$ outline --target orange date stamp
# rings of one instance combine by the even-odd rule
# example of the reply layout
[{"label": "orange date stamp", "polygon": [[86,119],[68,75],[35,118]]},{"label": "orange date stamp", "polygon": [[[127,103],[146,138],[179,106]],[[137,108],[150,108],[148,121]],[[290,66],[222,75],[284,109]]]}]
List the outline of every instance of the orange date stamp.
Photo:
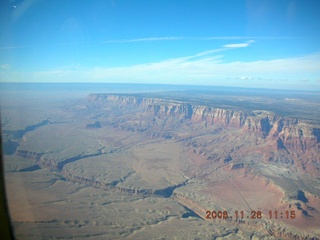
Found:
[{"label": "orange date stamp", "polygon": [[295,219],[296,215],[295,210],[289,210],[282,212],[274,210],[275,211],[270,211],[266,214],[263,214],[260,210],[254,211],[256,210],[251,210],[251,212],[239,211],[227,212],[229,211],[223,210],[224,211],[219,210],[215,210],[209,211],[210,210],[206,211],[206,219],[261,219],[265,218],[270,219]]}]

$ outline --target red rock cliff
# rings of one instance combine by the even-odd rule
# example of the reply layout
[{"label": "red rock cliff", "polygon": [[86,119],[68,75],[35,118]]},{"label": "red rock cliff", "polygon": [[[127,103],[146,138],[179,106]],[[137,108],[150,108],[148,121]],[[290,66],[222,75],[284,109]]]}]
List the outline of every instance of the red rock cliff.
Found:
[{"label": "red rock cliff", "polygon": [[241,129],[250,134],[256,134],[266,140],[274,141],[278,149],[284,149],[297,156],[304,154],[308,150],[312,149],[312,155],[319,155],[320,147],[320,129],[301,122],[297,119],[276,116],[274,113],[267,111],[256,111],[248,112],[217,108],[201,105],[196,105],[178,101],[165,99],[120,95],[96,94],[90,94],[89,99],[90,103],[105,105],[125,106],[139,109],[141,111],[151,114],[160,118],[171,117],[182,120],[189,120],[195,123],[203,123],[207,126],[214,125],[218,125],[224,128],[230,128]]}]

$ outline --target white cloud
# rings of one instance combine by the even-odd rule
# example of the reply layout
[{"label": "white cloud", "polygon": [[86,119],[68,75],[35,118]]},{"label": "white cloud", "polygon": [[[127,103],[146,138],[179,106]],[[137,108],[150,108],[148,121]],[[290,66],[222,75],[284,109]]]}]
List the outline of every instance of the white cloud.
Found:
[{"label": "white cloud", "polygon": [[306,74],[310,74],[312,78],[319,77],[320,73],[319,65],[320,61],[320,53],[302,57],[270,60],[266,61],[240,62],[224,62],[222,55],[212,55],[213,51],[207,51],[190,56],[166,60],[166,61],[134,65],[127,67],[117,67],[111,68],[101,67],[97,67],[89,69],[65,69],[45,72],[41,72],[41,76],[51,75],[55,77],[62,76],[77,80],[76,76],[90,80],[97,81],[118,82],[116,81],[125,82],[162,83],[187,83],[204,84],[213,81],[224,79],[231,74],[239,77],[232,77],[227,80],[233,83],[241,82],[241,84],[249,80],[250,83],[256,83],[271,79],[279,81],[282,79],[289,79],[298,81],[304,78]]},{"label": "white cloud", "polygon": [[252,42],[253,44],[254,40],[250,40],[244,43],[228,44],[227,44],[222,47],[227,48],[241,48],[248,47]]},{"label": "white cloud", "polygon": [[121,43],[138,42],[155,41],[164,41],[181,40],[185,38],[181,37],[154,37],[152,38],[146,38],[130,39],[114,40],[103,41],[102,43]]},{"label": "white cloud", "polygon": [[[135,65],[128,67],[106,68],[101,67],[92,69],[85,72],[82,76],[87,75],[92,81],[123,82],[156,83],[189,84],[206,84],[232,86],[264,87],[266,82],[272,81],[274,87],[279,86],[282,88],[290,88],[292,84],[299,84],[299,80],[305,77],[312,78],[318,78],[320,75],[319,63],[320,65],[320,53],[315,54],[302,57],[248,62],[224,62],[222,55],[213,55],[208,51],[208,56],[205,52],[182,58],[168,60],[159,62]],[[231,74],[236,77],[226,79]],[[280,81],[284,79],[288,81]]]},{"label": "white cloud", "polygon": [[243,80],[251,80],[255,78],[248,76],[240,76],[242,77],[238,77],[238,79]]},{"label": "white cloud", "polygon": [[[220,53],[232,49],[226,47],[218,49],[214,49],[197,53],[187,56],[160,61],[123,67],[96,67],[88,68],[77,66],[68,66],[63,68],[46,71],[41,71],[30,73],[21,73],[21,78],[32,79],[36,81],[45,81],[94,82],[111,82],[134,83],[158,83],[214,85],[235,86],[258,87],[263,87],[267,85],[271,87],[271,82],[273,87],[290,88],[292,84],[300,85],[302,79],[308,79],[307,85],[319,79],[320,73],[320,52],[314,54],[292,58],[286,58],[245,62],[238,61],[228,62],[224,61],[224,56]],[[246,46],[254,42],[252,41],[246,41]],[[281,81],[284,79],[288,81]]]},{"label": "white cloud", "polygon": [[5,47],[0,47],[0,50],[5,50],[12,49],[23,48],[27,46],[7,46]]},{"label": "white cloud", "polygon": [[143,38],[131,39],[109,40],[101,42],[103,43],[126,43],[137,42],[156,41],[168,41],[187,40],[230,40],[251,39],[245,42],[246,43],[227,44],[222,47],[227,48],[237,48],[246,47],[250,45],[250,44],[254,42],[254,40],[252,40],[253,37],[233,37],[229,36],[215,37],[176,37],[173,36],[169,37],[159,37]]},{"label": "white cloud", "polygon": [[8,64],[2,64],[1,66],[0,64],[1,69],[9,69],[10,67],[10,65]]},{"label": "white cloud", "polygon": [[[245,43],[239,43],[239,44],[248,46],[249,44],[254,42],[255,41],[251,39],[293,39],[298,37],[268,37],[248,36],[219,36],[199,37],[195,37],[171,36],[169,36],[164,37],[149,37],[145,38],[129,39],[122,39],[108,40],[101,42],[104,43],[125,43],[135,42],[156,41],[167,41],[188,40],[208,41],[213,40],[246,40],[250,40]],[[227,44],[226,46],[230,45],[231,46],[236,44]]]}]

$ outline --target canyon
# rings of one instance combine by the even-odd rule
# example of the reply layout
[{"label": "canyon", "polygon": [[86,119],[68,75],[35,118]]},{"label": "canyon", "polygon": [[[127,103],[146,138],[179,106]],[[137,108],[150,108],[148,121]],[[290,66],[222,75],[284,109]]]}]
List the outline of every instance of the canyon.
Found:
[{"label": "canyon", "polygon": [[[107,202],[99,205],[93,197],[83,211],[90,215],[92,208],[95,220],[85,217],[78,229],[92,228],[103,233],[106,238],[119,239],[147,239],[151,236],[161,236],[165,230],[177,237],[183,236],[167,225],[175,224],[181,228],[199,232],[184,237],[191,239],[201,238],[278,239],[320,239],[319,225],[320,221],[320,127],[310,116],[281,115],[270,110],[245,108],[245,104],[240,107],[226,104],[222,107],[201,98],[196,101],[179,92],[174,96],[165,93],[151,94],[115,94],[91,93],[84,99],[65,102],[49,114],[23,129],[4,129],[5,143],[12,146],[7,152],[7,171],[11,177],[15,174],[44,177],[34,177],[50,190],[62,186],[77,194],[88,191],[89,196],[99,194],[108,196],[96,198]],[[68,205],[68,198],[78,202],[71,194],[53,192],[60,199],[41,201],[34,205],[49,206],[50,211],[59,211],[55,206],[43,202],[53,202]],[[14,213],[20,238],[27,237],[25,230],[29,228],[25,220],[26,216],[21,213]],[[42,223],[49,227],[55,224],[66,231],[74,221],[56,219],[55,222]],[[207,219],[207,211],[226,211],[230,217]],[[101,209],[113,217],[107,228],[107,220],[98,220]],[[262,212],[262,218],[252,218],[252,212]],[[295,212],[294,218],[286,217],[287,210]],[[278,218],[270,217],[270,211],[279,213]],[[235,211],[244,213],[244,217],[235,217]],[[122,209],[130,208],[127,215],[122,215]],[[42,218],[36,214],[33,225]],[[35,194],[38,190],[33,188],[31,183],[29,187]],[[124,223],[125,218],[130,219],[127,227]],[[190,212],[190,217],[184,218],[186,212]],[[143,203],[149,208],[144,211]],[[105,227],[103,232],[99,226]],[[53,237],[54,233],[47,235]]]}]

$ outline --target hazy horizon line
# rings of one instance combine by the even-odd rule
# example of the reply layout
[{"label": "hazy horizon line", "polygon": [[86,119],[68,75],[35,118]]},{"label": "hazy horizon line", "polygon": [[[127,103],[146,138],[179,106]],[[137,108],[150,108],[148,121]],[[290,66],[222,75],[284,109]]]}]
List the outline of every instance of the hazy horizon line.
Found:
[{"label": "hazy horizon line", "polygon": [[31,84],[38,84],[59,85],[76,85],[80,84],[87,85],[96,85],[94,84],[103,85],[136,85],[140,86],[144,85],[153,86],[161,86],[182,87],[186,87],[215,88],[231,88],[236,89],[234,88],[245,89],[249,89],[266,90],[270,91],[274,90],[281,91],[304,92],[320,92],[320,90],[314,90],[292,89],[279,88],[257,87],[253,87],[231,86],[215,85],[197,84],[181,84],[173,83],[175,84],[165,83],[127,83],[105,82],[12,82],[6,81],[4,82],[0,82],[0,85],[11,84],[11,85],[24,84],[26,85]]}]

